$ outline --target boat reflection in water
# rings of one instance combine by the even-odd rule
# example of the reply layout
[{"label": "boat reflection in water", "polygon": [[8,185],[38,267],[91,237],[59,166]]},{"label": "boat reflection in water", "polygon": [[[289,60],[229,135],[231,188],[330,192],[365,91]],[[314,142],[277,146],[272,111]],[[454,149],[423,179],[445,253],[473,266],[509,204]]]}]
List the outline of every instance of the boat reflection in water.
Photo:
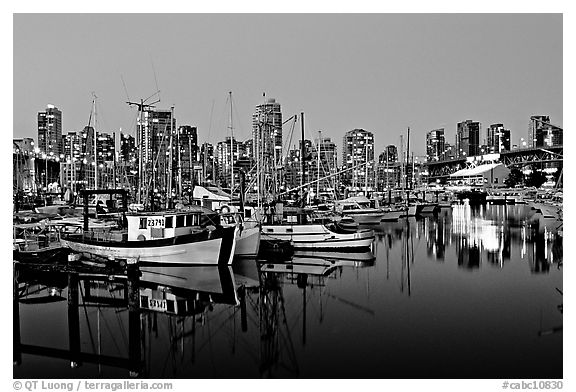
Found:
[{"label": "boat reflection in water", "polygon": [[231,266],[186,266],[142,265],[130,266],[127,272],[72,264],[56,267],[14,263],[14,378],[256,378],[261,377],[306,378],[562,378],[562,235],[543,232],[529,223],[517,206],[472,207],[460,204],[423,219],[407,218],[375,227],[376,240],[372,251],[319,253],[300,249],[285,263],[273,258],[265,260],[234,260]]},{"label": "boat reflection in water", "polygon": [[[234,268],[225,266],[176,266],[154,265],[129,266],[126,274],[115,274],[109,270],[80,267],[73,271],[41,272],[41,266],[31,266],[15,263],[14,296],[14,352],[15,376],[21,372],[44,377],[171,377],[202,377],[207,374],[224,377],[254,377],[282,375],[297,376],[299,371],[294,355],[283,296],[284,286],[294,284],[302,291],[303,317],[302,332],[306,327],[306,303],[328,276],[345,266],[363,264],[359,261],[315,258],[296,258],[284,268],[279,264],[259,263],[255,260],[241,259],[235,261]],[[237,347],[256,343],[261,347],[254,353],[240,352],[242,366],[253,363],[249,373],[219,373],[205,357],[222,350],[236,352]],[[38,360],[51,360],[60,365],[57,372],[29,369]],[[37,324],[29,321],[42,319],[42,330],[49,328],[47,339],[43,339]],[[361,252],[359,256],[372,263],[374,258]],[[67,319],[67,326],[61,323]]]}]

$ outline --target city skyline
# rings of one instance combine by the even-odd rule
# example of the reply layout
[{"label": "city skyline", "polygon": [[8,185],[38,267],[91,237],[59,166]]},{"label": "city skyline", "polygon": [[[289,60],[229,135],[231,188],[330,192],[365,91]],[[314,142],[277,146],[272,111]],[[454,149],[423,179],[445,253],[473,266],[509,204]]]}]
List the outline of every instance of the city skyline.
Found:
[{"label": "city skyline", "polygon": [[[281,103],[283,119],[304,111],[306,138],[313,139],[318,130],[338,143],[347,131],[360,127],[374,133],[377,153],[384,151],[386,145],[399,143],[399,136],[410,126],[415,155],[425,155],[425,134],[431,130],[444,127],[447,142],[453,143],[457,124],[468,119],[482,123],[484,128],[493,123],[501,123],[512,132],[511,144],[517,144],[520,137],[527,138],[530,115],[548,115],[552,123],[562,125],[562,14],[409,15],[305,15],[268,14],[220,15],[101,15],[15,14],[14,19],[14,138],[36,137],[36,115],[50,103],[62,110],[62,132],[79,131],[87,124],[92,104],[92,90],[98,95],[98,131],[135,134],[136,111],[124,102],[151,96],[157,89],[161,90],[158,109],[174,107],[178,125],[198,126],[198,142],[216,143],[228,136],[228,90],[234,94],[234,137],[240,141],[250,139],[253,108],[264,101],[263,93]],[[139,25],[155,25],[159,26],[144,43],[134,40],[131,33]],[[258,55],[265,47],[274,49],[272,56]],[[39,63],[37,58],[51,58],[50,62]],[[541,27],[536,31],[530,28],[536,23]]]}]

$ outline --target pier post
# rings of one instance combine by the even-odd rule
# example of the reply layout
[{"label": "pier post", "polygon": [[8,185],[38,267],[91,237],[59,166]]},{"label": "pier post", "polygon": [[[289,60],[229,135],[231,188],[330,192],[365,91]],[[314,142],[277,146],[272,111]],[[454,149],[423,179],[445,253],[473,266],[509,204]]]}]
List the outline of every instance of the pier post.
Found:
[{"label": "pier post", "polygon": [[79,279],[77,273],[68,273],[68,328],[69,338],[70,364],[71,368],[75,368],[81,365],[80,358],[80,333],[79,310]]},{"label": "pier post", "polygon": [[238,291],[240,304],[241,324],[241,328],[242,332],[247,332],[247,319],[246,298],[246,290],[244,286],[243,286],[238,289]]},{"label": "pier post", "polygon": [[129,357],[130,367],[129,371],[131,377],[138,377],[142,369],[141,358],[141,343],[140,310],[139,282],[140,272],[137,265],[127,265],[127,288],[128,294],[129,340]]},{"label": "pier post", "polygon": [[20,324],[19,303],[18,276],[18,272],[16,263],[14,263],[13,274],[13,365],[20,365],[22,361],[21,356],[21,351],[20,347],[21,343]]}]

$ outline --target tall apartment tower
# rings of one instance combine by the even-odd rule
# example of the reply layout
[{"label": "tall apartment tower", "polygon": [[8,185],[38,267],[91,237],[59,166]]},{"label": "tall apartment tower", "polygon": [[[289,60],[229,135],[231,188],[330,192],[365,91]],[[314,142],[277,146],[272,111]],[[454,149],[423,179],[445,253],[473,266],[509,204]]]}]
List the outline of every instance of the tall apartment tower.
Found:
[{"label": "tall apartment tower", "polygon": [[510,150],[511,145],[510,142],[510,130],[505,129],[503,124],[491,124],[487,130],[487,145],[490,153],[498,153]]},{"label": "tall apartment tower", "polygon": [[433,161],[437,161],[442,159],[445,149],[445,137],[444,128],[434,129],[426,133],[426,156],[428,162]]},{"label": "tall apartment tower", "polygon": [[457,124],[456,141],[455,145],[457,157],[462,158],[479,155],[480,153],[480,135],[481,123],[470,120],[466,120]]},{"label": "tall apartment tower", "polygon": [[[138,124],[138,130],[140,146],[139,153],[142,154],[143,169],[142,178],[147,186],[150,182],[147,180],[152,179],[157,191],[161,193],[168,189],[169,182],[175,178],[174,171],[172,178],[168,178],[169,171],[176,168],[177,156],[177,149],[176,120],[173,116],[173,110],[157,109],[142,112],[142,116]],[[170,150],[172,153],[172,162],[170,162]]]},{"label": "tall apartment tower", "polygon": [[176,156],[177,164],[180,169],[183,182],[191,182],[194,178],[194,167],[199,160],[199,152],[197,136],[197,127],[187,125],[183,125],[178,127],[177,137],[176,138],[177,152],[178,156]]},{"label": "tall apartment tower", "polygon": [[530,117],[529,130],[529,147],[539,147],[543,146],[544,133],[545,133],[549,126],[550,119],[549,116],[541,115],[535,115]]},{"label": "tall apartment tower", "polygon": [[561,145],[563,144],[563,129],[551,124],[549,116],[536,115],[530,117],[529,135],[531,147],[549,147]]},{"label": "tall apartment tower", "polygon": [[[349,169],[366,162],[366,166],[358,167],[345,173],[343,178],[351,184],[351,191],[369,192],[374,190],[374,138],[373,133],[362,129],[354,129],[346,132],[343,138],[342,163],[344,168]],[[366,185],[366,172],[368,176],[368,189],[365,189]]]},{"label": "tall apartment tower", "polygon": [[263,157],[264,161],[270,163],[275,162],[275,166],[281,165],[282,159],[282,118],[281,105],[273,98],[267,98],[264,103],[257,105],[253,114],[252,138],[254,141],[254,152]]},{"label": "tall apartment tower", "polygon": [[45,153],[48,155],[58,156],[64,153],[64,150],[62,138],[62,112],[57,108],[54,105],[48,104],[44,112],[38,112],[37,118],[38,130],[38,147],[41,153]]}]

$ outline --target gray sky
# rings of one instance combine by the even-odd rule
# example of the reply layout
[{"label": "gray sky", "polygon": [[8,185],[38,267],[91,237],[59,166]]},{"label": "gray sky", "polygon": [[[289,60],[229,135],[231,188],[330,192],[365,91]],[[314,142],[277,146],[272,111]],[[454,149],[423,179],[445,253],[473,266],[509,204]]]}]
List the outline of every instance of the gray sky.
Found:
[{"label": "gray sky", "polygon": [[281,102],[284,119],[303,110],[308,138],[317,136],[317,129],[335,140],[340,150],[344,133],[352,128],[363,128],[375,133],[377,152],[389,143],[396,144],[410,125],[413,151],[419,156],[425,153],[425,131],[445,127],[448,142],[453,143],[457,122],[468,119],[481,121],[484,129],[491,123],[501,122],[512,131],[513,144],[527,135],[529,116],[535,114],[550,115],[552,123],[562,126],[562,14],[181,14],[15,14],[14,21],[14,137],[37,137],[36,113],[51,103],[63,111],[63,132],[78,130],[87,124],[91,109],[92,91],[98,96],[98,129],[107,132],[120,130],[134,134],[136,109],[128,107],[121,76],[125,82],[130,99],[146,98],[156,91],[155,71],[161,99],[160,108],[174,106],[178,124],[198,125],[199,141],[217,142],[228,135],[227,93],[233,91],[235,136],[242,141],[249,137],[253,107],[261,101],[263,92]]}]

